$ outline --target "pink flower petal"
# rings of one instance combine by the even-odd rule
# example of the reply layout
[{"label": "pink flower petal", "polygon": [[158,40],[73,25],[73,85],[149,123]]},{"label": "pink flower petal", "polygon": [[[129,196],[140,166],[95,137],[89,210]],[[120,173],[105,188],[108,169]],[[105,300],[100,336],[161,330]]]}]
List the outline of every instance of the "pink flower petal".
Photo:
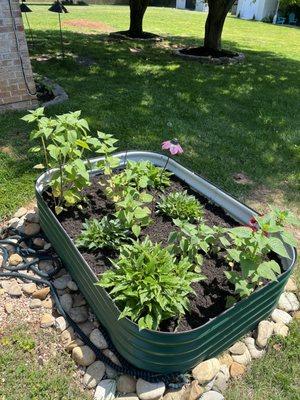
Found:
[{"label": "pink flower petal", "polygon": [[163,150],[167,150],[170,149],[171,145],[171,142],[169,141],[164,141],[162,144],[162,148]]},{"label": "pink flower petal", "polygon": [[176,147],[177,146],[172,145],[170,148],[170,151],[171,155],[176,155],[178,151]]}]

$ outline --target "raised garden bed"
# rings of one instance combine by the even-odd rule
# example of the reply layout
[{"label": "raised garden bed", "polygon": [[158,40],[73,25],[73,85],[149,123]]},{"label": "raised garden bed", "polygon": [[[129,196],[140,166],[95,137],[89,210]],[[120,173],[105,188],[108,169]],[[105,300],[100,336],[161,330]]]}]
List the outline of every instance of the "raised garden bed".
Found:
[{"label": "raised garden bed", "polygon": [[[73,241],[80,231],[85,217],[98,217],[110,210],[110,206],[101,193],[101,187],[93,185],[86,190],[92,206],[82,211],[71,209],[60,214],[58,219],[51,209],[51,205],[44,193],[52,173],[48,171],[39,178],[36,187],[36,192],[42,228],[90,304],[98,318],[108,331],[115,346],[122,356],[137,367],[157,372],[185,372],[204,359],[213,357],[227,348],[243,335],[251,330],[274,309],[294,265],[296,256],[295,251],[291,246],[285,246],[290,258],[281,258],[280,263],[283,271],[276,282],[269,282],[244,299],[239,301],[232,307],[225,309],[225,298],[233,292],[233,288],[223,275],[224,266],[220,265],[217,260],[205,260],[202,271],[208,279],[194,284],[198,300],[191,298],[192,312],[186,314],[176,326],[178,331],[174,332],[174,321],[170,320],[160,325],[160,329],[155,331],[148,329],[139,330],[137,324],[126,318],[119,320],[120,311],[104,288],[95,285],[98,281],[97,275],[107,269],[106,256],[114,258],[113,254],[98,253],[79,251]],[[185,187],[197,193],[198,199],[204,205],[205,217],[213,225],[233,226],[237,224],[246,224],[256,213],[196,174],[185,168],[173,160],[169,160],[167,169],[173,173],[175,178],[168,190],[180,192]],[[155,165],[163,167],[167,158],[159,154],[147,152],[118,153],[121,168],[128,161],[148,160]],[[144,229],[141,236],[149,235],[153,241],[163,241],[170,231],[169,222],[155,215],[153,225]],[[101,177],[101,171],[96,169],[91,171],[92,181],[97,175]],[[102,158],[90,160],[94,166]]]}]

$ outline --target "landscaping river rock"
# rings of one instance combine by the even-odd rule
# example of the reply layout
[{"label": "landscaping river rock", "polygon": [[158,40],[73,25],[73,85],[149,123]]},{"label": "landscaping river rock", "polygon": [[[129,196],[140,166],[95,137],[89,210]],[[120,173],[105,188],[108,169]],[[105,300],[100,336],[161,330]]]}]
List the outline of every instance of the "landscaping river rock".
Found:
[{"label": "landscaping river rock", "polygon": [[[289,326],[294,316],[299,319],[299,303],[296,284],[293,280],[289,281],[279,301],[278,307],[272,313],[269,320],[261,321],[255,331],[238,341],[224,353],[215,358],[205,360],[197,365],[191,372],[191,377],[190,381],[178,387],[176,382],[167,386],[162,382],[152,383],[124,374],[119,374],[101,361],[97,360],[94,352],[75,334],[74,330],[57,311],[48,287],[43,287],[28,281],[23,282],[17,278],[0,278],[0,322],[5,323],[6,316],[13,314],[19,302],[31,312],[39,315],[40,327],[45,330],[50,329],[56,329],[59,334],[59,341],[57,345],[70,353],[80,372],[83,388],[92,392],[95,400],[112,400],[116,398],[126,400],[223,400],[226,389],[230,381],[243,375],[252,359],[260,359],[266,352],[269,339],[274,334],[284,337],[289,334]],[[62,307],[69,312],[73,319],[89,337],[92,342],[117,364],[121,365],[116,355],[108,348],[108,344],[99,328],[99,323],[89,308],[76,283],[72,279],[65,269],[61,269],[54,279],[54,285],[57,289]],[[20,231],[25,232],[24,223],[35,247],[53,253],[51,246],[40,230],[37,210],[28,210],[21,208],[8,224],[19,227]],[[9,253],[9,266],[16,266],[25,261],[18,253],[14,252],[14,246],[6,243],[5,247]],[[53,269],[52,262],[46,261],[40,262],[42,269]],[[8,238],[9,234],[3,228],[2,237]],[[33,271],[22,271],[30,276],[35,276]],[[0,248],[0,264],[3,260],[3,254]],[[11,238],[15,233],[11,232]]]}]

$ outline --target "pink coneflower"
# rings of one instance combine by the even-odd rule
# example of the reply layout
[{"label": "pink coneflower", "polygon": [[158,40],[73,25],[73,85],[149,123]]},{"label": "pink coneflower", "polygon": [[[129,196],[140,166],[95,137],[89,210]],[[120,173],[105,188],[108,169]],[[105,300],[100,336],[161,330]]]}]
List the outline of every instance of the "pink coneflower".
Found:
[{"label": "pink coneflower", "polygon": [[173,155],[182,154],[183,152],[183,150],[179,143],[180,142],[176,139],[171,139],[173,140],[168,140],[163,142],[162,145],[162,149],[165,150],[169,150],[172,156]]}]

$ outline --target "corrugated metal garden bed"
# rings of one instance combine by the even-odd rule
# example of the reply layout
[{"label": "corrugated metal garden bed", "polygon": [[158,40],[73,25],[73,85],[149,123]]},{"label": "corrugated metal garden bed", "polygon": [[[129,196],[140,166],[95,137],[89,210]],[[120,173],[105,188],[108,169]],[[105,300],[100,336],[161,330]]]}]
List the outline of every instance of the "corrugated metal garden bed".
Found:
[{"label": "corrugated metal garden bed", "polygon": [[[41,226],[50,241],[91,306],[98,319],[108,331],[115,346],[122,356],[135,366],[146,370],[163,373],[176,372],[184,372],[196,365],[201,361],[215,356],[227,348],[243,335],[255,328],[258,322],[268,316],[275,307],[279,297],[291,273],[296,257],[295,250],[290,246],[285,246],[290,258],[281,259],[281,264],[284,272],[279,276],[277,281],[268,283],[249,296],[199,327],[185,332],[164,332],[145,329],[139,330],[137,325],[128,318],[118,320],[120,312],[106,290],[96,284],[98,279],[54,214],[48,206],[42,195],[52,173],[48,171],[38,179],[36,187],[36,194],[40,215]],[[227,214],[240,224],[245,224],[257,213],[198,175],[192,172],[173,160],[169,160],[167,169],[184,182],[192,189],[224,209]],[[155,153],[134,151],[116,154],[120,159],[120,165],[124,165],[127,160],[137,161],[142,160],[148,160],[159,167],[165,165],[167,157]],[[92,165],[101,159],[91,159]],[[98,174],[99,170],[93,170],[91,174]]]}]

